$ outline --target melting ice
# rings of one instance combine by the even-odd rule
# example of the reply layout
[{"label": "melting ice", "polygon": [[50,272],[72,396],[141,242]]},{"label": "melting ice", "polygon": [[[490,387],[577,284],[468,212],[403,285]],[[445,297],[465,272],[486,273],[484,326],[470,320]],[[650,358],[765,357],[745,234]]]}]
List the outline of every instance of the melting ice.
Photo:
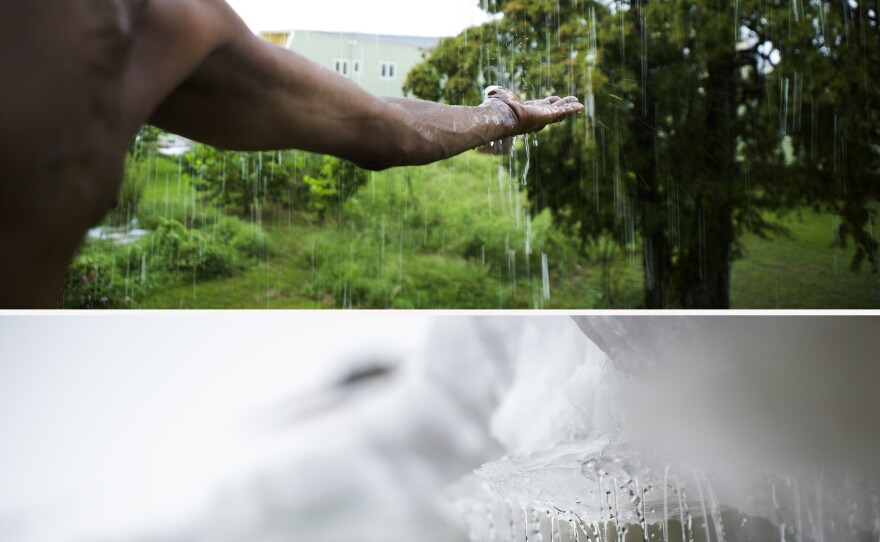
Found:
[{"label": "melting ice", "polygon": [[548,541],[677,540],[690,541],[788,540],[792,541],[877,540],[880,535],[876,458],[880,456],[880,436],[876,419],[880,399],[873,389],[878,379],[878,320],[869,318],[585,317],[558,329],[545,327],[532,338],[533,350],[517,351],[514,381],[492,418],[492,432],[504,445],[509,455],[484,465],[449,492],[468,525],[470,540]]}]

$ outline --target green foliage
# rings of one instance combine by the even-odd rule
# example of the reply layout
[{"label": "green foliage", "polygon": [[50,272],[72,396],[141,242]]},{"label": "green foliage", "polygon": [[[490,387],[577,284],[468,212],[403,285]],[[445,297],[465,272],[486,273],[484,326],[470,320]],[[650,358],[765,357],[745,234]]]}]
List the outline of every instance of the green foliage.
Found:
[{"label": "green foliage", "polygon": [[259,226],[246,223],[234,217],[224,217],[202,229],[188,228],[174,219],[161,219],[155,231],[135,243],[119,246],[108,240],[88,240],[76,256],[69,269],[62,301],[63,308],[95,309],[132,307],[153,291],[178,283],[230,277],[273,255],[267,236]]},{"label": "green foliage", "polygon": [[482,102],[483,80],[479,75],[482,71],[480,41],[472,39],[468,40],[469,36],[478,36],[490,30],[488,25],[465,30],[460,36],[449,38],[442,38],[437,46],[431,50],[430,57],[413,68],[408,75],[403,87],[404,92],[432,101],[463,105],[477,105]]},{"label": "green foliage", "polygon": [[155,155],[158,148],[159,138],[164,132],[158,128],[148,125],[143,125],[131,144],[125,158],[125,175],[117,196],[117,202],[105,220],[106,224],[116,227],[124,226],[128,224],[138,215],[140,202],[147,184],[147,171],[151,165],[147,157]]},{"label": "green foliage", "polygon": [[158,149],[159,139],[166,132],[156,127],[146,124],[141,126],[137,134],[129,146],[129,155],[133,157],[140,158],[153,154]]},{"label": "green foliage", "polygon": [[144,194],[147,183],[145,172],[146,162],[135,156],[130,155],[126,156],[126,172],[118,193],[116,204],[104,220],[105,224],[116,227],[126,226],[139,214],[139,206]]},{"label": "green foliage", "polygon": [[204,279],[232,276],[235,271],[243,268],[242,262],[236,258],[237,254],[232,247],[225,243],[212,241],[208,235],[199,230],[188,229],[175,220],[164,220],[152,235],[149,257],[154,266],[160,265],[163,271],[183,273],[189,276],[195,275]]},{"label": "green foliage", "polygon": [[[309,213],[267,206],[263,213],[263,227],[220,212],[191,185],[198,180],[179,178],[177,162],[152,156],[138,218],[154,231],[164,224],[162,238],[156,233],[123,247],[110,241],[88,240],[73,263],[64,295],[64,307],[159,308],[345,308],[643,308],[641,244],[622,246],[611,237],[592,238],[584,247],[553,224],[547,211],[532,216],[527,229],[525,193],[513,189],[522,177],[509,158],[472,153],[420,168],[398,168],[370,175],[366,184],[344,203],[341,224],[335,220],[316,226]],[[745,258],[734,263],[732,298],[735,307],[876,307],[879,298],[872,276],[845,271],[853,250],[834,241],[832,216],[803,211],[798,219],[785,218],[782,225],[792,232],[789,237],[764,240],[748,233],[743,239]],[[541,294],[541,253],[548,254],[552,297],[545,300]],[[214,255],[200,259],[198,245],[219,247],[226,260],[218,264]],[[531,257],[524,258],[526,238],[530,240]],[[179,262],[175,250],[190,254]]]},{"label": "green foliage", "polygon": [[417,96],[469,104],[468,93],[485,82],[505,84],[526,98],[552,94],[580,95],[588,109],[582,118],[549,128],[540,137],[541,145],[521,146],[519,162],[522,175],[528,158],[528,192],[535,209],[551,209],[556,222],[587,245],[610,237],[630,253],[637,245],[645,272],[645,306],[729,307],[730,264],[743,253],[741,239],[747,232],[764,238],[786,232],[767,217],[766,211],[786,212],[806,205],[840,216],[839,237],[855,239],[854,269],[867,260],[876,271],[875,213],[870,204],[880,196],[880,83],[880,35],[877,11],[859,3],[742,0],[737,2],[631,0],[607,5],[590,1],[497,0],[486,7],[504,17],[446,41],[409,76],[409,87]]},{"label": "green foliage", "polygon": [[341,214],[344,203],[352,196],[359,187],[365,184],[367,176],[365,171],[346,161],[330,156],[323,156],[323,164],[319,171],[313,174],[306,173],[303,178],[310,191],[310,208],[318,212],[322,222],[327,215],[336,216],[341,221]]},{"label": "green foliage", "polygon": [[209,146],[197,145],[185,158],[185,176],[195,180],[196,188],[208,194],[212,201],[223,207],[228,206],[241,213],[253,216],[268,203],[274,203],[302,207],[306,202],[307,187],[299,174],[309,163],[305,153],[286,151],[244,153],[220,150]]},{"label": "green foliage", "polygon": [[[421,168],[400,168],[379,174],[345,203],[342,224],[326,225],[300,252],[299,267],[313,270],[300,292],[322,306],[376,308],[493,308],[534,306],[533,286],[540,283],[541,251],[556,250],[554,243],[570,246],[568,240],[553,231],[548,215],[528,219],[523,212],[524,199],[517,205],[518,180],[508,178],[506,169],[499,170],[499,159],[481,156],[473,159],[461,158]],[[531,251],[528,260],[524,257],[527,235]],[[487,177],[491,193],[487,199]]]},{"label": "green foliage", "polygon": [[272,257],[276,251],[270,246],[268,235],[259,225],[242,221],[233,217],[222,217],[215,225],[207,230],[214,243],[231,247],[242,255],[255,261],[261,261]]},{"label": "green foliage", "polygon": [[194,186],[216,204],[250,216],[252,220],[259,221],[261,212],[268,206],[280,206],[300,210],[317,212],[322,220],[327,215],[338,215],[341,205],[366,179],[366,172],[347,162],[334,157],[294,151],[257,152],[249,153],[225,151],[198,144],[185,158],[185,177],[194,181]]},{"label": "green foliage", "polygon": [[112,254],[101,252],[95,249],[93,243],[88,242],[74,259],[68,271],[61,304],[62,308],[83,309],[94,309],[123,308],[129,306],[130,300],[125,291],[124,282],[117,267],[116,257]]}]

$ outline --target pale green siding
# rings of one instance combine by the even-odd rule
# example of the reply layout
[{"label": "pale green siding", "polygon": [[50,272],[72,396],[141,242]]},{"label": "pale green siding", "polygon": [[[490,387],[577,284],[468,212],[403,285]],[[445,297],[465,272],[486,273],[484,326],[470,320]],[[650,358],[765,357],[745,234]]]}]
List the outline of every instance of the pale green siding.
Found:
[{"label": "pale green siding", "polygon": [[[404,96],[402,89],[407,74],[422,58],[422,54],[436,44],[438,40],[433,38],[336,33],[312,31],[291,31],[287,41],[287,47],[309,58],[330,69],[342,72],[371,93],[382,96]],[[386,67],[385,77],[381,76],[383,62]],[[390,74],[389,64],[394,64],[394,73]],[[343,64],[347,62],[347,69]]]}]

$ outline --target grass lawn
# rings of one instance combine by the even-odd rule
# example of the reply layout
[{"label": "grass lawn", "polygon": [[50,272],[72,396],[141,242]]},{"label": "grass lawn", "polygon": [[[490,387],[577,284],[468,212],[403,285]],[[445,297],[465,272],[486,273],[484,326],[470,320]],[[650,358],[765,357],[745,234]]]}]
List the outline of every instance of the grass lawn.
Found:
[{"label": "grass lawn", "polygon": [[777,220],[792,231],[792,238],[761,239],[753,235],[747,235],[744,240],[746,251],[745,257],[734,263],[731,290],[731,303],[734,308],[747,309],[806,308],[817,309],[865,309],[880,308],[880,284],[877,277],[871,274],[868,263],[859,271],[850,271],[850,263],[853,253],[853,248],[836,248],[832,246],[833,237],[832,216],[805,211]]}]

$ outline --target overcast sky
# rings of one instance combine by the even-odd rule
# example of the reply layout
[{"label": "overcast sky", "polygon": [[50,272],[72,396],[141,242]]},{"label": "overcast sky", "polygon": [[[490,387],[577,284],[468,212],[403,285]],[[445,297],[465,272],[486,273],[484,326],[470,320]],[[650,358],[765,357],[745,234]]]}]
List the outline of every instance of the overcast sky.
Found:
[{"label": "overcast sky", "polygon": [[478,6],[478,0],[359,0],[337,0],[327,3],[290,0],[227,0],[254,31],[267,30],[287,30],[291,29],[337,31],[440,37],[456,35],[466,27],[479,24],[487,19]]}]

